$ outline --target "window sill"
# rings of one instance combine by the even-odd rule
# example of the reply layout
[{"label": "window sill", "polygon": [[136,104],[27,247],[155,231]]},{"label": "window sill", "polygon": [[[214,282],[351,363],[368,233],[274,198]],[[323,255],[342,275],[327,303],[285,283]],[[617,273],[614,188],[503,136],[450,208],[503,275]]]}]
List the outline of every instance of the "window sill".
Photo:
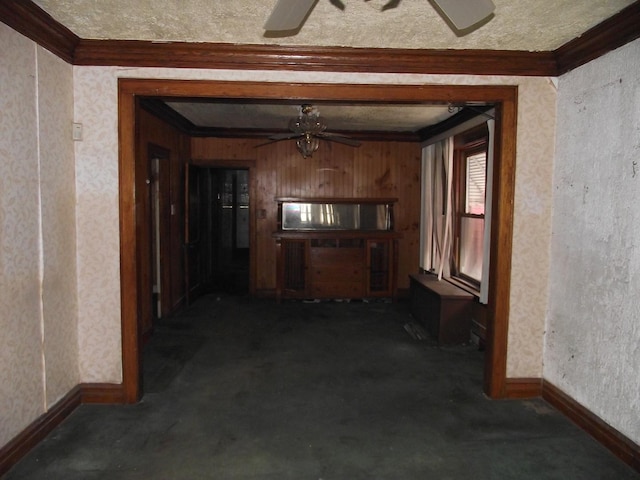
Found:
[{"label": "window sill", "polygon": [[457,278],[453,277],[449,277],[445,278],[443,276],[443,279],[456,286],[464,290],[478,298],[480,297],[480,292],[478,288],[472,285]]}]

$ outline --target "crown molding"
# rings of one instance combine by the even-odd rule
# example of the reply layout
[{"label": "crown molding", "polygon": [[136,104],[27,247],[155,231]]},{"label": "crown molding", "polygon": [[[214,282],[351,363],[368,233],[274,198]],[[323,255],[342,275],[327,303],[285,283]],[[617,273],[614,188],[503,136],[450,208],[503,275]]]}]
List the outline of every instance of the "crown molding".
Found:
[{"label": "crown molding", "polygon": [[0,21],[26,36],[73,65],[145,67],[311,71],[436,74],[543,76],[558,76],[640,37],[640,0],[589,30],[579,37],[552,51],[534,52],[502,50],[436,50],[414,49],[381,49],[338,47],[306,47],[263,45],[244,45],[213,43],[154,42],[142,41],[81,39],[30,0],[1,0],[0,5]]},{"label": "crown molding", "polygon": [[398,73],[548,76],[555,74],[556,68],[553,52],[529,52],[500,50],[437,50],[360,48],[342,47],[308,47],[198,43],[162,43],[143,41],[113,40],[81,40],[75,51],[74,64],[99,66],[114,65],[130,67],[155,67],[268,70]]},{"label": "crown molding", "polygon": [[469,106],[462,108],[456,113],[450,117],[440,122],[433,125],[427,126],[419,130],[418,133],[421,141],[427,140],[450,130],[474,118],[484,114],[495,106],[491,105],[483,105],[481,106]]},{"label": "crown molding", "polygon": [[30,0],[1,0],[0,5],[0,21],[29,38],[44,48],[50,51],[68,63],[73,63],[75,49],[81,39],[63,25],[56,21],[47,13]]},{"label": "crown molding", "polygon": [[640,37],[640,1],[636,1],[615,15],[595,26],[579,37],[558,48],[555,52],[558,76],[593,60]]}]

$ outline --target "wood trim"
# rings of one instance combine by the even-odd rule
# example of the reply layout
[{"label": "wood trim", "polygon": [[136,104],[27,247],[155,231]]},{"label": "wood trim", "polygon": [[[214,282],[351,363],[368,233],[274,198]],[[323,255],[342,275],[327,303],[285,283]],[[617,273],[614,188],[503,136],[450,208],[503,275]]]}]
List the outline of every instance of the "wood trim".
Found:
[{"label": "wood trim", "polygon": [[454,128],[492,109],[494,106],[480,106],[478,107],[465,107],[463,108],[452,116],[436,124],[425,127],[419,130],[418,133],[421,141],[427,140]]},{"label": "wood trim", "polygon": [[495,108],[494,173],[492,192],[492,204],[494,209],[491,222],[490,267],[490,281],[487,310],[487,335],[486,340],[484,390],[490,398],[504,398],[507,392],[506,385],[506,368],[508,345],[510,286],[512,248],[516,154],[517,108],[517,88],[514,87]]},{"label": "wood trim", "polygon": [[63,25],[56,21],[47,13],[31,1],[17,0],[1,0],[0,5],[0,20],[12,28],[53,53],[68,63],[72,63],[76,46],[80,43],[80,38]]},{"label": "wood trim", "polygon": [[636,1],[615,15],[592,28],[579,37],[563,45],[554,52],[556,59],[558,76],[597,58],[640,37],[640,1]]},{"label": "wood trim", "polygon": [[195,68],[220,69],[357,72],[447,74],[554,76],[557,69],[553,52],[533,52],[502,50],[442,50],[329,47],[315,47],[264,45],[243,45],[220,43],[156,43],[148,41],[124,40],[83,40],[75,48],[74,65],[109,66]]},{"label": "wood trim", "polygon": [[149,79],[120,78],[118,83],[121,97],[127,98],[131,96],[189,97],[219,99],[226,98],[295,101],[307,100],[311,102],[322,101],[331,101],[381,103],[410,103],[419,104],[476,102],[481,103],[499,103],[505,100],[515,103],[517,96],[517,87],[506,85],[458,85],[404,84],[400,85],[269,82],[243,81],[187,80]]},{"label": "wood trim", "polygon": [[140,107],[163,121],[182,133],[188,135],[193,136],[198,127],[185,117],[173,109],[161,100],[154,98],[145,98],[140,100]]},{"label": "wood trim", "polygon": [[112,405],[125,403],[126,396],[123,384],[90,383],[85,383],[80,385],[81,404],[107,404]]},{"label": "wood trim", "polygon": [[[136,251],[137,247],[135,189],[135,122],[136,100],[119,89],[118,100],[119,136],[119,201],[120,247],[121,303],[123,382],[124,402],[129,403],[135,403],[141,398],[141,376],[140,372],[141,358],[141,340],[138,327],[138,296]],[[123,84],[121,79],[118,84]]]},{"label": "wood trim", "polygon": [[80,386],[76,386],[64,397],[45,413],[33,422],[19,434],[0,449],[0,477],[4,474],[27,454],[55,428],[75,410],[81,403],[81,390]]},{"label": "wood trim", "polygon": [[542,385],[542,398],[570,419],[618,457],[640,473],[640,446],[605,422],[589,410],[577,402],[553,384],[545,380]]},{"label": "wood trim", "polygon": [[505,393],[504,397],[510,399],[523,399],[540,397],[542,394],[542,378],[507,378],[505,384]]},{"label": "wood trim", "polygon": [[[491,273],[493,280],[489,300],[489,328],[487,338],[484,390],[492,398],[505,397],[505,387],[510,288],[513,223],[514,181],[516,150],[517,86],[407,85],[298,84],[294,83],[230,82],[141,79],[119,79],[119,117],[121,256],[122,331],[123,337],[123,367],[126,401],[135,401],[140,393],[139,380],[139,351],[137,333],[137,300],[135,263],[135,206],[133,202],[133,190],[135,182],[135,99],[146,96],[226,98],[245,99],[299,100],[361,101],[387,103],[480,102],[496,104],[496,174],[494,178],[494,203],[496,211],[493,217],[492,227],[496,233],[491,248]],[[260,295],[267,292],[255,292]]]}]

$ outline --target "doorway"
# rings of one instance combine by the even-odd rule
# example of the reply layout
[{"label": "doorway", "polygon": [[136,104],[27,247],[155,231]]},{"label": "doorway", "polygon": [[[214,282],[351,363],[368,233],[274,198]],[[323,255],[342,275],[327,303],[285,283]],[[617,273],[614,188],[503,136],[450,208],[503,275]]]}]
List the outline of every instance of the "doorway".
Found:
[{"label": "doorway", "polygon": [[185,290],[187,305],[203,294],[210,292],[221,292],[239,294],[250,293],[251,235],[250,216],[250,168],[211,167],[204,165],[189,164],[186,169],[185,182],[186,201],[185,230],[186,239],[185,246]]},{"label": "doorway", "polygon": [[135,205],[132,201],[135,184],[135,96],[154,96],[161,89],[165,96],[187,97],[265,99],[276,101],[304,98],[311,101],[323,99],[348,102],[387,103],[415,103],[480,102],[496,104],[496,159],[493,192],[493,204],[497,206],[492,219],[491,264],[490,268],[492,280],[489,293],[487,342],[485,358],[484,390],[491,398],[507,397],[506,362],[509,312],[515,161],[517,97],[517,86],[395,85],[305,84],[245,82],[193,82],[158,80],[121,79],[119,85],[120,181],[121,255],[122,334],[123,338],[123,394],[126,402],[137,402],[141,393],[139,384],[140,364],[136,316],[139,299],[135,287],[137,250],[129,248],[136,244],[135,235],[136,218]]},{"label": "doorway", "polygon": [[249,288],[249,253],[250,249],[249,220],[249,171],[244,169],[211,168],[210,173],[213,196],[213,203],[211,207],[212,221],[211,249],[212,253],[212,290],[231,293],[247,293]]}]

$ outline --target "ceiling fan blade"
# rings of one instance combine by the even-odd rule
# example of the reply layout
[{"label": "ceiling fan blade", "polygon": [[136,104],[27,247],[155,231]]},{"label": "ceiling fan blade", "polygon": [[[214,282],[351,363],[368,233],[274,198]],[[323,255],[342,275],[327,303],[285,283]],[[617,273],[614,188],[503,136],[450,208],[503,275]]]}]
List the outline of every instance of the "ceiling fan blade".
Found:
[{"label": "ceiling fan blade", "polygon": [[271,140],[280,140],[289,139],[301,136],[301,134],[300,133],[296,133],[288,132],[290,133],[285,133],[270,135],[268,138]]},{"label": "ceiling fan blade", "polygon": [[495,6],[491,0],[432,0],[453,24],[459,30],[464,30],[483,20],[493,13]]},{"label": "ceiling fan blade", "polygon": [[271,14],[264,25],[264,29],[268,31],[284,31],[297,29],[303,22],[317,0],[279,0]]},{"label": "ceiling fan blade", "polygon": [[287,138],[278,138],[280,139],[275,139],[271,140],[255,145],[254,148],[256,148],[268,145],[279,142],[285,140],[289,139]]},{"label": "ceiling fan blade", "polygon": [[292,139],[301,136],[300,134],[294,133],[283,133],[281,134],[275,134],[268,137],[267,137],[269,140],[263,143],[261,143],[257,145],[255,145],[255,149],[256,148],[274,143],[284,140]]},{"label": "ceiling fan blade", "polygon": [[320,138],[326,140],[344,144],[355,147],[361,146],[361,142],[344,135],[337,134],[333,133],[323,133],[316,135]]}]

